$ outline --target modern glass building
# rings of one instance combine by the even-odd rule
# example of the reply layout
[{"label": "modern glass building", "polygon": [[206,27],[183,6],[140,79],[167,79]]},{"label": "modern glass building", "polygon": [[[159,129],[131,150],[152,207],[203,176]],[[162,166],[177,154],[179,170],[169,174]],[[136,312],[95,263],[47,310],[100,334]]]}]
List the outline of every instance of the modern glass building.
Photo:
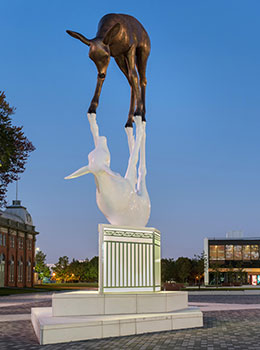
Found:
[{"label": "modern glass building", "polygon": [[231,284],[242,284],[260,285],[260,238],[227,238],[204,238],[204,250],[206,261],[205,265],[204,278],[205,285],[216,284],[222,284],[226,285]]}]

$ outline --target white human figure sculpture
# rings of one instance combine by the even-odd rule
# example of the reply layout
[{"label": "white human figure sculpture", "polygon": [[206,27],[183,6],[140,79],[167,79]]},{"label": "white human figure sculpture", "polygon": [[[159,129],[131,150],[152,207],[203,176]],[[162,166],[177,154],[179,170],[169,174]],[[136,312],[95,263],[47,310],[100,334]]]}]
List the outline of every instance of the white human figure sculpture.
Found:
[{"label": "white human figure sculpture", "polygon": [[[94,174],[96,186],[96,199],[98,207],[112,225],[135,226],[145,226],[149,220],[151,207],[149,197],[146,186],[146,180],[145,143],[146,135],[145,131],[146,123],[142,122],[142,118],[138,116],[134,117],[136,128],[136,137],[134,138],[132,126],[125,128],[128,139],[129,152],[130,154],[127,171],[124,177],[117,173],[113,172],[110,168],[110,153],[107,144],[107,139],[103,136],[99,136],[99,130],[96,121],[96,113],[88,114],[88,118],[95,145],[95,149],[88,155],[89,164],[81,168],[64,179],[72,179],[90,173]],[[137,179],[137,164],[140,152],[140,159],[138,173]]]}]

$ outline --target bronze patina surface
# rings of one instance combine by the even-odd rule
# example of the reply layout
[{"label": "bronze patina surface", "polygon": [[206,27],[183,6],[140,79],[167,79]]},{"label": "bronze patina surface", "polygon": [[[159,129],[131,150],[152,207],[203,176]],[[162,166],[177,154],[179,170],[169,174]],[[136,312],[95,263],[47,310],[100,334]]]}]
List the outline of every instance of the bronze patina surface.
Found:
[{"label": "bronze patina surface", "polygon": [[88,39],[79,33],[67,30],[67,33],[73,37],[78,39],[90,47],[89,56],[94,62],[98,70],[97,83],[94,96],[91,102],[88,112],[95,113],[99,102],[99,98],[111,55],[114,58],[117,64],[126,77],[130,85],[131,91],[131,99],[129,112],[126,127],[132,125],[134,115],[140,115],[145,122],[145,93],[147,81],[146,78],[146,69],[147,61],[150,51],[150,40],[146,31],[140,22],[135,18],[129,15],[121,14],[107,14],[100,20],[96,37],[92,39]]}]

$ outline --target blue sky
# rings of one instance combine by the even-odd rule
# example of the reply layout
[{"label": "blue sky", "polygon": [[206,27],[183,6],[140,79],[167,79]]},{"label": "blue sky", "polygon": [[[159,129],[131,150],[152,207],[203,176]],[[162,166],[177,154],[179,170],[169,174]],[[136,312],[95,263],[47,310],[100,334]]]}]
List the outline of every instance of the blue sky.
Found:
[{"label": "blue sky", "polygon": [[[260,26],[259,17],[260,5],[258,1],[221,0],[215,1],[135,1],[128,2],[116,1],[24,1],[15,0],[0,2],[1,53],[0,58],[1,76],[0,89],[5,91],[9,102],[17,108],[13,123],[24,126],[24,131],[36,147],[19,182],[19,197],[32,215],[36,228],[40,233],[37,244],[47,255],[48,262],[55,262],[63,255],[80,259],[97,255],[97,224],[107,222],[96,206],[94,178],[89,175],[68,182],[62,178],[87,163],[87,155],[94,148],[86,114],[96,84],[96,67],[88,57],[88,47],[67,35],[65,29],[77,31],[90,38],[94,38],[99,20],[104,14],[114,12],[131,14],[140,20],[150,35],[152,47],[147,69],[147,182],[152,204],[151,216],[148,226],[157,227],[162,233],[162,253],[164,257],[192,256],[203,251],[203,238],[209,236],[221,237],[229,230],[242,230],[245,236],[260,236],[260,155],[260,101]],[[129,106],[130,93],[127,81],[112,59],[110,63],[97,114],[101,134],[107,136],[111,155],[111,169],[124,174],[127,165],[128,151],[124,128]],[[10,185],[8,195],[9,203],[15,196],[15,185]]]}]

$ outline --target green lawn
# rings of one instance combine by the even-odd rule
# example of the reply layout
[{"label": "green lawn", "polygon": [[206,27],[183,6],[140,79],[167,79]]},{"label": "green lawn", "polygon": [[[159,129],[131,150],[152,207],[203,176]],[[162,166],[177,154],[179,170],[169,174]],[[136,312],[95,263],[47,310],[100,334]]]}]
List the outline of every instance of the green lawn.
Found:
[{"label": "green lawn", "polygon": [[55,290],[55,289],[59,290],[66,289],[83,289],[94,288],[98,288],[98,283],[45,283],[47,284],[37,285],[37,288],[44,289]]},{"label": "green lawn", "polygon": [[54,291],[71,290],[88,289],[97,288],[99,284],[95,283],[56,283],[51,284],[47,284],[37,285],[36,287],[32,288],[13,288],[9,287],[5,288],[0,288],[0,297],[2,296],[6,296],[14,294],[23,294],[30,293],[47,292]]}]

